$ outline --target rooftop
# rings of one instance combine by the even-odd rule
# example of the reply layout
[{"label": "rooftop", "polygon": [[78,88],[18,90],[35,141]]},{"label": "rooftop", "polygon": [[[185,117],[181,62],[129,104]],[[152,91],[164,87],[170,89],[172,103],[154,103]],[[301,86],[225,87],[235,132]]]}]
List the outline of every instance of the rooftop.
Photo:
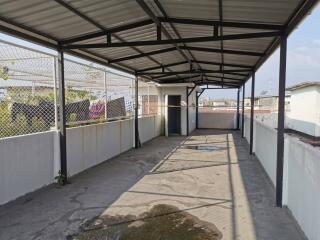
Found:
[{"label": "rooftop", "polygon": [[316,86],[320,87],[320,82],[303,82],[298,84],[297,84],[290,87],[286,88],[286,90],[291,91],[293,91],[304,88]]}]

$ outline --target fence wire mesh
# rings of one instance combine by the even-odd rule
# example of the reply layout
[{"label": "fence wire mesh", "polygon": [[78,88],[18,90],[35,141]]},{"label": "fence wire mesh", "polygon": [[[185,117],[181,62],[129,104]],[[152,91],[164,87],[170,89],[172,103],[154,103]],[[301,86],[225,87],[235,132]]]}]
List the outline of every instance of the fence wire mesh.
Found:
[{"label": "fence wire mesh", "polygon": [[[0,138],[10,136],[49,130],[55,123],[55,119],[47,115],[47,109],[43,102],[44,100],[49,101],[54,101],[54,81],[53,66],[54,60],[53,56],[43,54],[3,42],[0,42],[0,131]],[[54,108],[53,115],[54,117]]]},{"label": "fence wire mesh", "polygon": [[154,83],[150,82],[139,81],[138,86],[138,92],[139,100],[138,98],[139,108],[139,116],[153,115],[157,115],[159,111],[158,96],[158,91]]},{"label": "fence wire mesh", "polygon": [[[59,102],[57,56],[44,53],[2,41],[0,41],[0,138],[31,133],[47,131],[51,129],[56,129],[59,125],[59,118],[60,109]],[[134,113],[134,97],[135,93],[134,78],[131,76],[109,70],[109,69],[92,64],[85,64],[66,59],[64,63],[65,89],[65,108],[67,127],[72,127],[85,124],[89,124],[132,117]],[[139,81],[139,115],[154,115],[158,113],[158,93],[156,87],[152,84]]]}]

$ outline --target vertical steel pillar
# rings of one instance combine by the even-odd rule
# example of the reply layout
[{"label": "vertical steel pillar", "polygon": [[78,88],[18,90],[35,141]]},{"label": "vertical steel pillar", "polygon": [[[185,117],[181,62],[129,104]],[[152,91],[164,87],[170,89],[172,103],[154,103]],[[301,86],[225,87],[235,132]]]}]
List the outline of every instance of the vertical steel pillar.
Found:
[{"label": "vertical steel pillar", "polygon": [[189,87],[186,87],[186,135],[189,136]]},{"label": "vertical steel pillar", "polygon": [[107,73],[108,72],[104,71],[104,87],[105,99],[105,103],[104,108],[105,106],[105,120],[107,120],[107,100],[108,102],[107,93]]},{"label": "vertical steel pillar", "polygon": [[52,66],[54,86],[54,114],[55,128],[57,131],[59,127],[58,124],[59,121],[57,120],[59,119],[58,114],[58,95],[57,90],[58,92],[57,77],[57,61],[56,57],[53,57],[53,66]]},{"label": "vertical steel pillar", "polygon": [[59,113],[60,117],[59,122],[59,126],[60,132],[59,130],[60,138],[60,155],[61,173],[64,177],[63,180],[63,184],[67,184],[67,162],[66,141],[66,127],[65,106],[65,89],[64,68],[64,54],[63,52],[60,48],[58,51],[58,63],[59,85]]},{"label": "vertical steel pillar", "polygon": [[254,96],[255,88],[255,72],[253,72],[252,77],[251,95],[251,109],[250,126],[250,154],[253,154],[253,134],[254,128],[253,130],[254,124],[254,100],[255,94]]},{"label": "vertical steel pillar", "polygon": [[245,108],[245,82],[242,86],[242,91],[243,89],[242,96],[242,119],[241,126],[242,124],[241,131],[242,131],[241,134],[242,138],[244,138],[244,124]]},{"label": "vertical steel pillar", "polygon": [[281,36],[280,54],[280,58],[279,81],[279,90],[278,107],[278,119],[277,142],[277,158],[276,181],[276,203],[277,207],[282,207],[283,183],[283,176],[284,154],[284,131],[285,109],[285,98],[286,76],[286,67],[287,45],[287,36]]},{"label": "vertical steel pillar", "polygon": [[139,148],[140,146],[139,134],[138,123],[138,106],[139,108],[138,103],[139,105],[138,100],[138,78],[136,75],[135,80],[135,120],[134,118],[135,126],[135,148]]},{"label": "vertical steel pillar", "polygon": [[198,123],[199,119],[198,114],[199,100],[199,96],[197,91],[196,94],[196,129],[200,128],[198,126],[199,124]]},{"label": "vertical steel pillar", "polygon": [[239,130],[240,126],[240,115],[239,111],[240,103],[240,88],[238,88],[237,93],[237,113],[236,118],[237,116],[236,120],[237,118],[237,124],[236,129]]}]

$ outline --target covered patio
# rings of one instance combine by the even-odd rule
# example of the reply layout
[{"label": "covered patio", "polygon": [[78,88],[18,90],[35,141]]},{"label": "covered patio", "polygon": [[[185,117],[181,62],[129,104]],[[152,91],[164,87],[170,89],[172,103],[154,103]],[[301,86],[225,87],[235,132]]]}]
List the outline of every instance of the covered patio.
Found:
[{"label": "covered patio", "polygon": [[[153,215],[155,223],[152,227],[159,229],[164,217],[174,215],[178,211],[189,214],[195,217],[194,224],[204,228],[203,221],[216,227],[220,234],[219,239],[259,239],[300,240],[304,238],[297,224],[285,208],[276,208],[274,202],[274,188],[257,159],[248,153],[248,145],[236,131],[216,130],[198,130],[188,137],[160,137],[149,142],[137,150],[131,150],[80,174],[71,179],[71,183],[61,188],[53,186],[22,198],[1,210],[0,221],[0,239],[63,239],[67,236],[74,239],[104,239],[108,236],[112,239],[112,230],[105,232],[106,223],[103,219],[114,216],[113,223],[110,228],[119,230],[120,236],[131,231],[123,227],[129,223],[133,226],[137,225],[138,235],[132,234],[130,239],[149,239],[148,236],[139,235],[141,223],[149,220],[141,215],[156,206],[165,204],[179,209],[174,211],[170,209]],[[174,230],[164,229],[174,236]],[[96,224],[90,222],[92,218]],[[176,219],[177,225],[180,219]]]},{"label": "covered patio", "polygon": [[[40,45],[55,51],[53,60],[54,100],[47,103],[54,119],[50,123],[56,124],[50,131],[2,139],[0,149],[5,157],[3,161],[4,196],[0,201],[0,239],[154,239],[266,239],[305,239],[299,225],[314,240],[317,236],[312,214],[301,214],[300,204],[306,205],[292,189],[295,185],[293,180],[289,187],[285,185],[288,180],[285,158],[292,155],[285,153],[285,105],[287,38],[317,4],[318,0],[280,0],[274,1],[248,0],[188,0],[180,1],[158,0],[92,0],[65,0],[0,1],[0,31]],[[100,65],[134,78],[134,82],[121,86],[128,92],[133,110],[118,119],[108,119],[107,70],[101,71],[104,87],[104,118],[98,122],[83,123],[70,127],[68,123],[66,54]],[[254,127],[259,125],[254,122],[255,73],[277,48],[280,48],[280,69],[275,69],[279,74],[278,120],[276,130]],[[228,120],[233,127],[224,130],[210,129],[198,129],[199,115],[199,98],[203,92],[212,89],[237,89],[237,103],[234,120]],[[139,85],[152,83],[155,102],[152,116],[142,116],[143,104],[150,103],[149,86],[139,93]],[[245,83],[251,79],[251,93],[250,116],[245,116]],[[281,208],[288,203],[297,211],[298,226],[287,208]],[[84,68],[87,82],[97,83],[90,74],[90,64]],[[86,99],[85,116],[89,115],[90,100]],[[53,184],[55,177],[61,178],[62,187]],[[265,141],[274,143],[272,150],[264,147]],[[255,151],[267,157],[259,160],[254,156]],[[11,171],[22,175],[16,179]],[[293,204],[288,200],[290,193]]]}]

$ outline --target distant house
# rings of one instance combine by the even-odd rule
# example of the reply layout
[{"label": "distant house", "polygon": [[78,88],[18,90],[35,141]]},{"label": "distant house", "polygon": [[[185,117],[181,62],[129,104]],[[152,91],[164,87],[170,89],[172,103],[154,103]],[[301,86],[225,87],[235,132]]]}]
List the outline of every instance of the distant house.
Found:
[{"label": "distant house", "polygon": [[288,127],[294,130],[308,134],[316,137],[320,137],[320,82],[304,82],[287,88],[287,90],[291,92],[291,98],[290,111],[288,115]]}]

